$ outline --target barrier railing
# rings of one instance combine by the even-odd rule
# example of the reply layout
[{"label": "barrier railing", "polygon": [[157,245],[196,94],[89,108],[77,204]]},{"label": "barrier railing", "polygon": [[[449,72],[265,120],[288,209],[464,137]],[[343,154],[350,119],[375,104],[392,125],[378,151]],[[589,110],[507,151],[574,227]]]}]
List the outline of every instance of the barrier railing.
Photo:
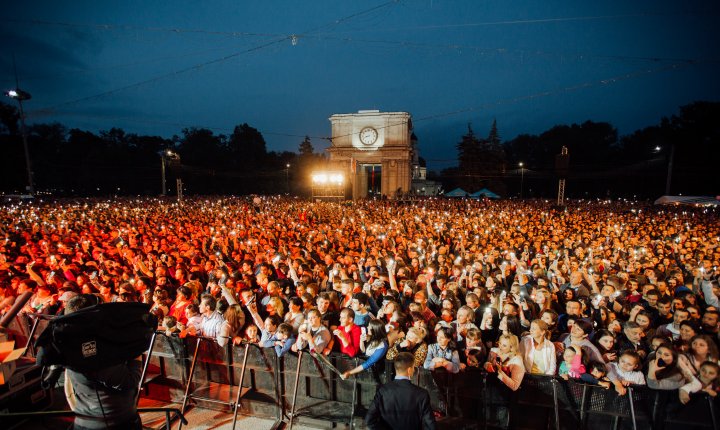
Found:
[{"label": "barrier railing", "polygon": [[[19,421],[29,419],[38,420],[48,418],[72,417],[81,416],[72,411],[38,411],[34,412],[8,413],[0,414],[3,419],[3,423],[9,427],[15,421]],[[165,415],[165,427],[167,430],[171,430],[172,421],[178,419],[185,424],[189,423],[179,409],[175,408],[157,408],[149,407],[147,408],[138,408],[138,413],[152,413],[163,412]]]},{"label": "barrier railing", "polygon": [[[154,369],[167,380],[174,381],[176,389],[182,388],[182,414],[191,403],[219,404],[232,410],[234,427],[242,405],[245,413],[276,418],[275,428],[287,421],[291,429],[298,416],[353,425],[354,420],[363,416],[373,400],[377,387],[393,377],[392,363],[388,362],[380,369],[363,372],[343,381],[339,374],[362,363],[363,359],[334,354],[324,357],[306,352],[277,357],[273,348],[264,349],[252,344],[219,347],[214,340],[196,337],[181,339],[158,334],[151,351],[151,362],[167,368]],[[472,368],[458,374],[419,369],[414,382],[430,392],[433,409],[475,427],[580,429],[637,428],[669,429],[695,427],[717,429],[716,410],[718,402],[706,394],[694,395],[686,406],[679,402],[677,391],[656,391],[643,386],[630,386],[626,395],[620,397],[614,390],[570,380],[526,374],[520,389],[514,392],[498,381],[496,376]],[[151,395],[153,383],[160,380],[152,378],[145,383]]]}]

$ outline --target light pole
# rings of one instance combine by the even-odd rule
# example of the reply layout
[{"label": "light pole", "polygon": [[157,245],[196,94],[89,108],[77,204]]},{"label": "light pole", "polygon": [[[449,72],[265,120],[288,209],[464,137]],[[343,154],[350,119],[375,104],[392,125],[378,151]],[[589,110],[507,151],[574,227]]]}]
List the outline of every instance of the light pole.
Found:
[{"label": "light pole", "polygon": [[27,92],[26,92],[17,88],[16,89],[7,91],[5,95],[13,99],[17,100],[20,112],[21,132],[24,149],[24,151],[27,173],[27,182],[28,180],[27,191],[32,195],[34,195],[34,189],[33,178],[30,159],[29,150],[27,139],[27,135],[24,117],[25,117],[23,108],[22,101],[31,99],[31,95]]},{"label": "light pole", "polygon": [[290,192],[289,177],[289,173],[290,163],[287,163],[286,166],[286,187],[287,193],[289,196]]},{"label": "light pole", "polygon": [[674,141],[671,145],[670,152],[668,159],[668,166],[666,184],[665,195],[670,195],[672,175],[673,165],[674,160],[675,146]]},{"label": "light pole", "polygon": [[170,150],[166,150],[161,152],[161,162],[162,184],[162,196],[166,196],[167,192],[166,183],[166,168],[167,158],[179,159],[179,155]]},{"label": "light pole", "polygon": [[523,197],[523,191],[524,173],[524,165],[522,161],[521,163],[520,161],[519,166],[521,170],[521,174],[520,193],[520,199],[524,198]]},{"label": "light pole", "polygon": [[[672,177],[672,173],[674,161],[675,145],[673,141],[670,147],[670,152],[667,158],[667,171],[666,180],[665,195],[670,195]],[[660,146],[655,146],[654,152],[659,153],[664,149]]]}]

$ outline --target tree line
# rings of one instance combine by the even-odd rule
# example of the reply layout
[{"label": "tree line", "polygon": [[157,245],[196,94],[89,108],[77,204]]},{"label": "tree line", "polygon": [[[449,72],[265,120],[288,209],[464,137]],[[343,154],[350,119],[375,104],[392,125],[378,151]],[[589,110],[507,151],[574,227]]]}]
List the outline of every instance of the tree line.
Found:
[{"label": "tree line", "polygon": [[[503,142],[494,120],[486,137],[478,136],[470,125],[457,144],[458,166],[429,174],[429,178],[442,182],[445,190],[461,187],[471,193],[485,187],[505,197],[518,196],[522,182],[523,196],[553,198],[558,190],[555,158],[563,146],[568,147],[570,158],[566,195],[574,197],[655,197],[664,194],[669,162],[673,163],[671,193],[714,195],[718,190],[717,164],[720,159],[720,102],[696,102],[680,108],[677,114],[660,120],[657,124],[622,137],[610,123],[587,121],[581,124],[557,125],[538,135],[524,134]],[[217,134],[207,128],[184,128],[179,135],[168,138],[127,133],[118,127],[96,133],[77,129],[68,129],[60,123],[42,124],[28,125],[27,134],[36,190],[49,190],[56,195],[157,195],[161,189],[161,154],[169,149],[180,157],[166,157],[166,180],[168,191],[174,195],[176,177],[183,178],[185,192],[191,194],[212,194],[289,193],[302,196],[310,195],[307,180],[311,171],[327,162],[325,156],[316,153],[309,136],[299,143],[297,152],[268,152],[265,140],[258,130],[245,123],[236,126],[230,135]],[[8,194],[21,191],[27,184],[18,110],[12,105],[0,102],[0,143],[4,153],[0,160],[0,190]]]},{"label": "tree line", "polygon": [[[97,133],[77,129],[68,129],[60,123],[36,124],[27,126],[27,136],[36,190],[49,191],[54,195],[159,195],[162,188],[161,168],[163,155],[171,150],[172,156],[165,156],[165,175],[168,193],[176,194],[176,178],[182,178],[184,191],[189,194],[223,194],[282,193],[305,194],[309,191],[296,179],[308,175],[313,166],[325,161],[323,155],[315,154],[312,143],[307,136],[299,145],[297,153],[288,151],[278,152],[267,150],[265,139],[258,130],[245,123],[236,126],[230,135],[217,134],[207,128],[184,128],[179,135],[168,138],[127,133],[119,127]],[[4,149],[5,156],[0,159],[0,189],[6,193],[17,193],[26,188],[27,178],[17,108],[0,102],[0,144]]]},{"label": "tree line", "polygon": [[433,178],[442,180],[446,190],[461,187],[470,193],[485,187],[505,197],[518,196],[522,181],[523,197],[555,197],[559,178],[555,162],[563,147],[567,147],[570,161],[566,184],[566,195],[574,197],[622,197],[655,198],[665,193],[668,173],[668,164],[672,161],[670,194],[717,195],[720,181],[716,172],[720,155],[720,103],[699,101],[679,108],[678,114],[660,119],[658,124],[643,128],[625,136],[619,136],[616,128],[611,123],[587,121],[581,124],[557,125],[538,135],[523,134],[505,142],[501,141],[496,122],[493,122],[487,137],[478,136],[469,124],[468,131],[457,144],[458,166],[444,170]]}]

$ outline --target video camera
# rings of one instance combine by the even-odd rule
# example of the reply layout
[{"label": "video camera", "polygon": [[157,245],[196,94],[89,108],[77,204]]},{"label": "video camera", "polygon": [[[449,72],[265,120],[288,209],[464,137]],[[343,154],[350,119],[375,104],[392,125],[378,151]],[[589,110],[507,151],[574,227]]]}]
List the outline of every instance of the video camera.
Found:
[{"label": "video camera", "polygon": [[35,344],[37,352],[37,364],[44,366],[61,366],[80,371],[92,371],[123,363],[139,356],[149,349],[151,340],[158,324],[157,317],[149,312],[150,304],[130,302],[115,302],[113,303],[103,303],[81,309],[70,314],[54,318],[39,336]]}]

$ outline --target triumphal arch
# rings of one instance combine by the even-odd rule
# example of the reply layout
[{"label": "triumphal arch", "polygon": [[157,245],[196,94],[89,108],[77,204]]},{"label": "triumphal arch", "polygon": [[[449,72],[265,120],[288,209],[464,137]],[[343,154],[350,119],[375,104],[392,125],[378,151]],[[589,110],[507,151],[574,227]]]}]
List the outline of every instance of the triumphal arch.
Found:
[{"label": "triumphal arch", "polygon": [[411,191],[411,169],[413,146],[411,141],[412,125],[410,114],[405,112],[381,112],[377,110],[362,110],[357,113],[332,115],[329,119],[332,126],[332,144],[328,150],[331,166],[345,173],[349,183],[349,191],[353,199],[376,197],[396,198]]}]

